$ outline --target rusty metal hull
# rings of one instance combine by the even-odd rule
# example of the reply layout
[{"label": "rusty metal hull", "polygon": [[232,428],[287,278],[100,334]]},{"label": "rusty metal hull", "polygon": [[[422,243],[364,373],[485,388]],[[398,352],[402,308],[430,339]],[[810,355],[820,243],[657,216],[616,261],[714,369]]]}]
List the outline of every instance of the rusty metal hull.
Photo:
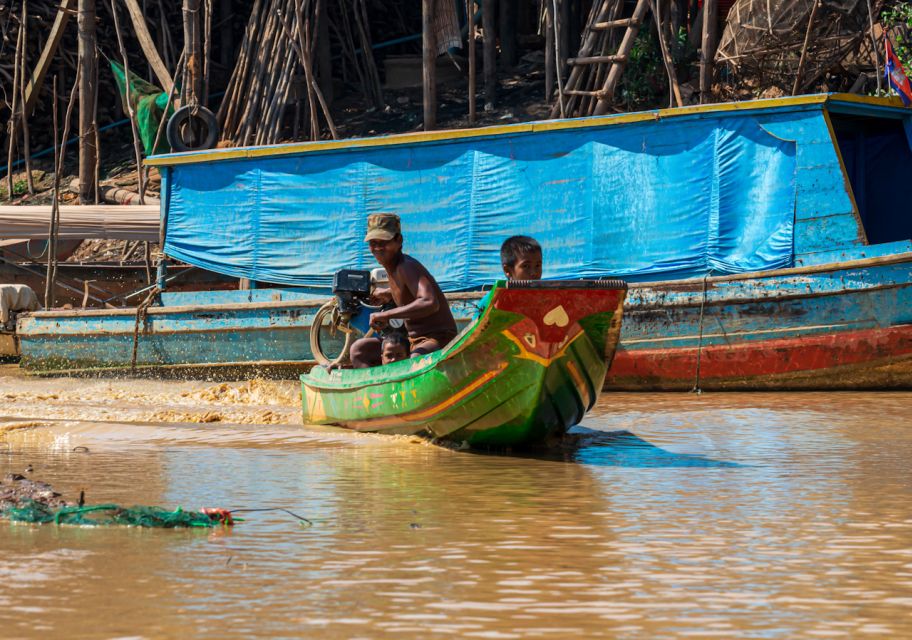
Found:
[{"label": "rusty metal hull", "polygon": [[[855,389],[912,388],[912,252],[755,274],[630,285],[619,347],[605,381],[607,390],[767,389]],[[229,295],[254,295],[241,292],[193,293],[195,304],[150,309],[138,342],[137,364],[145,371],[169,374],[182,368],[189,376],[220,369],[235,377],[268,370],[292,375],[313,364],[308,341],[310,320],[322,301],[275,299],[284,295],[262,290],[257,294],[270,302],[205,303]],[[25,313],[17,326],[24,366],[31,369],[63,371],[129,367],[136,315],[130,309]],[[478,294],[456,294],[450,298],[455,315],[465,325],[474,314]]]},{"label": "rusty metal hull", "polygon": [[606,381],[606,390],[685,390],[694,388],[722,390],[855,389],[912,388],[912,252],[891,256],[742,276],[632,285],[628,297],[621,343]]}]

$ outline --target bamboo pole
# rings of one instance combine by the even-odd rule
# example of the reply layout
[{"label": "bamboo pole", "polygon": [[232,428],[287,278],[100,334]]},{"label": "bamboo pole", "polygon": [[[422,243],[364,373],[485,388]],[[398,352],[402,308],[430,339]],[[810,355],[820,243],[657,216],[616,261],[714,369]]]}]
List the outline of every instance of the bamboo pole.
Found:
[{"label": "bamboo pole", "polygon": [[[311,140],[320,140],[320,131],[317,113],[312,62],[312,42],[309,0],[297,0],[296,5],[297,21],[299,33],[299,39],[304,41],[299,42],[300,50],[300,63],[304,70],[308,104]],[[295,38],[289,38],[293,44]],[[303,27],[303,35],[301,30]]]},{"label": "bamboo pole", "polygon": [[797,95],[800,88],[807,57],[807,52],[814,22],[820,4],[819,0],[815,0],[807,24],[805,36],[802,47],[797,71],[792,90],[792,96]]},{"label": "bamboo pole", "polygon": [[13,83],[14,89],[10,109],[10,116],[7,129],[9,138],[8,143],[7,166],[7,197],[11,201],[14,195],[13,162],[17,135],[18,102],[19,94],[15,89],[19,84],[20,69],[19,64],[21,47],[23,47],[23,30],[20,25],[17,36],[14,54],[14,76]]},{"label": "bamboo pole", "polygon": [[423,99],[423,119],[425,131],[433,130],[436,126],[437,97],[436,92],[436,40],[434,30],[434,0],[422,0],[421,4],[422,14],[422,77]]},{"label": "bamboo pole", "polygon": [[212,4],[211,0],[205,0],[205,10],[203,36],[202,86],[202,104],[208,105],[210,77],[211,33]]},{"label": "bamboo pole", "polygon": [[475,4],[474,0],[466,0],[467,20],[467,43],[468,65],[468,109],[469,123],[474,124],[476,120],[476,71],[477,73],[475,26]]},{"label": "bamboo pole", "polygon": [[187,53],[187,61],[185,67],[184,83],[182,88],[183,105],[198,104],[201,96],[202,83],[199,20],[199,14],[200,0],[183,0],[182,14],[185,49]]},{"label": "bamboo pole", "polygon": [[95,170],[98,154],[96,132],[97,70],[96,33],[96,11],[95,0],[78,0],[78,28],[79,32],[78,55],[81,71],[79,78],[79,167],[80,190],[79,197],[81,204],[95,203],[97,190],[95,182]]},{"label": "bamboo pole", "polygon": [[662,0],[653,0],[653,10],[660,48],[669,83],[669,108],[673,107],[676,103],[678,107],[683,106],[683,101],[681,96],[680,89],[675,72],[673,60],[670,54],[665,37],[664,20],[660,10]]},{"label": "bamboo pole", "polygon": [[25,85],[28,35],[27,28],[28,23],[27,10],[28,0],[23,0],[21,25],[23,45],[21,49],[19,63],[20,74],[18,87],[14,87],[14,92],[18,88],[19,96],[21,125],[23,138],[23,155],[24,159],[28,192],[31,196],[35,194],[34,180],[32,175],[30,151],[30,134],[26,112]]},{"label": "bamboo pole", "polygon": [[544,24],[545,48],[544,52],[545,62],[545,77],[544,81],[545,95],[545,100],[551,105],[554,93],[555,71],[555,54],[553,24],[554,20],[553,15],[553,6],[550,0],[544,0]]},{"label": "bamboo pole", "polygon": [[485,111],[493,111],[496,91],[496,42],[494,4],[494,0],[482,0],[483,49],[483,67],[485,90]]},{"label": "bamboo pole", "polygon": [[[60,151],[55,151],[54,189],[48,239],[48,262],[45,295],[45,307],[50,308],[54,305],[57,262],[57,253],[60,215],[59,202],[59,182],[65,164],[66,144],[58,144],[57,131],[58,127],[57,118],[57,79],[55,75],[53,89],[53,103],[54,147]],[[77,63],[76,77],[71,91],[64,118],[62,141],[65,143],[69,136],[69,126],[74,105],[76,101],[76,91],[82,87],[81,78],[83,71],[81,65]]]},{"label": "bamboo pole", "polygon": [[869,20],[869,27],[872,44],[872,51],[875,62],[875,72],[877,83],[877,90],[879,96],[882,90],[882,80],[880,68],[880,58],[876,39],[874,33],[873,11],[872,9],[871,0],[866,0]]},{"label": "bamboo pole", "polygon": [[72,12],[72,7],[76,5],[76,0],[61,0],[47,39],[26,87],[25,100],[25,106],[26,118],[31,115],[37,100],[38,94],[64,33]]},{"label": "bamboo pole", "polygon": [[118,45],[123,61],[125,77],[125,107],[130,121],[132,133],[137,176],[137,184],[139,196],[139,204],[144,204],[145,183],[142,162],[142,155],[135,113],[131,98],[131,81],[128,56],[126,51],[120,26],[118,6],[114,1],[111,8],[114,20],[115,29]]},{"label": "bamboo pole", "polygon": [[[54,284],[52,266],[52,247],[56,232],[56,221],[59,210],[58,191],[59,182],[56,171],[59,166],[58,145],[58,111],[57,88],[57,76],[55,75],[52,82],[52,110],[53,142],[55,171],[53,197],[49,224],[47,246],[47,263],[44,302],[45,309],[51,309]],[[77,72],[77,77],[74,86],[78,84],[79,69]]]},{"label": "bamboo pole", "polygon": [[562,71],[564,66],[564,61],[561,54],[562,33],[564,28],[562,18],[563,12],[559,10],[558,0],[552,0],[552,13],[553,17],[552,26],[554,34],[553,39],[555,50],[555,64],[556,80],[558,91],[558,106],[560,117],[564,119],[567,115],[563,89]]}]

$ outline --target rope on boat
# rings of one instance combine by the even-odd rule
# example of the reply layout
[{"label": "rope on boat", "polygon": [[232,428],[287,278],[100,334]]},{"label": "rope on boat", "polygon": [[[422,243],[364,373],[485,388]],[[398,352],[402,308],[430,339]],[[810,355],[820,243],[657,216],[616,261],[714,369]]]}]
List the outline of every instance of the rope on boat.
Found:
[{"label": "rope on boat", "polygon": [[162,290],[156,285],[149,292],[148,296],[137,306],[135,320],[131,360],[131,373],[135,373],[137,360],[140,323],[145,327],[145,323],[147,316],[147,311],[154,301],[156,297]]},{"label": "rope on boat", "polygon": [[701,362],[704,316],[704,312],[707,290],[707,280],[712,272],[711,268],[704,276],[703,280],[701,304],[700,306],[699,327],[698,347],[694,386],[691,391],[692,393],[701,394],[702,390],[700,388]]}]

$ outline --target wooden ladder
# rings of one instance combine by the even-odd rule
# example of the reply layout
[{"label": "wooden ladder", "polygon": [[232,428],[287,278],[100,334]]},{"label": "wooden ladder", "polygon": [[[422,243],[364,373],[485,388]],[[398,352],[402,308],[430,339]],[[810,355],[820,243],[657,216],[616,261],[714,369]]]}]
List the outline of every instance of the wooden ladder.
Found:
[{"label": "wooden ladder", "polygon": [[[651,0],[638,0],[632,15],[628,18],[617,18],[624,6],[624,0],[600,0],[593,4],[588,23],[582,36],[582,43],[577,57],[567,59],[567,64],[572,70],[550,114],[552,118],[592,115],[601,115],[606,113],[613,99],[615,90],[626,65],[641,25],[650,9]],[[618,45],[618,32],[625,29]],[[615,54],[609,52],[616,47]]]}]

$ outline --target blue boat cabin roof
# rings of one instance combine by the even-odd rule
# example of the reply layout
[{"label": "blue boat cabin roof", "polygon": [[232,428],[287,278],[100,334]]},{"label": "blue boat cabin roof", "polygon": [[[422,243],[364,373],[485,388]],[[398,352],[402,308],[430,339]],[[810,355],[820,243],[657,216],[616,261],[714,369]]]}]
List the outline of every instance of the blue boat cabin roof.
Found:
[{"label": "blue boat cabin roof", "polygon": [[901,107],[898,99],[825,94],[463,130],[405,134],[381,137],[214,150],[152,157],[147,162],[162,168],[166,254],[213,271],[277,284],[324,286],[335,270],[347,267],[364,268],[372,262],[363,242],[365,216],[377,211],[396,211],[403,217],[407,251],[425,262],[447,291],[477,288],[499,276],[499,243],[514,232],[533,235],[543,241],[547,278],[621,276],[631,280],[652,280],[753,271],[853,259],[909,249],[912,219],[896,185],[912,184],[910,110]]}]

